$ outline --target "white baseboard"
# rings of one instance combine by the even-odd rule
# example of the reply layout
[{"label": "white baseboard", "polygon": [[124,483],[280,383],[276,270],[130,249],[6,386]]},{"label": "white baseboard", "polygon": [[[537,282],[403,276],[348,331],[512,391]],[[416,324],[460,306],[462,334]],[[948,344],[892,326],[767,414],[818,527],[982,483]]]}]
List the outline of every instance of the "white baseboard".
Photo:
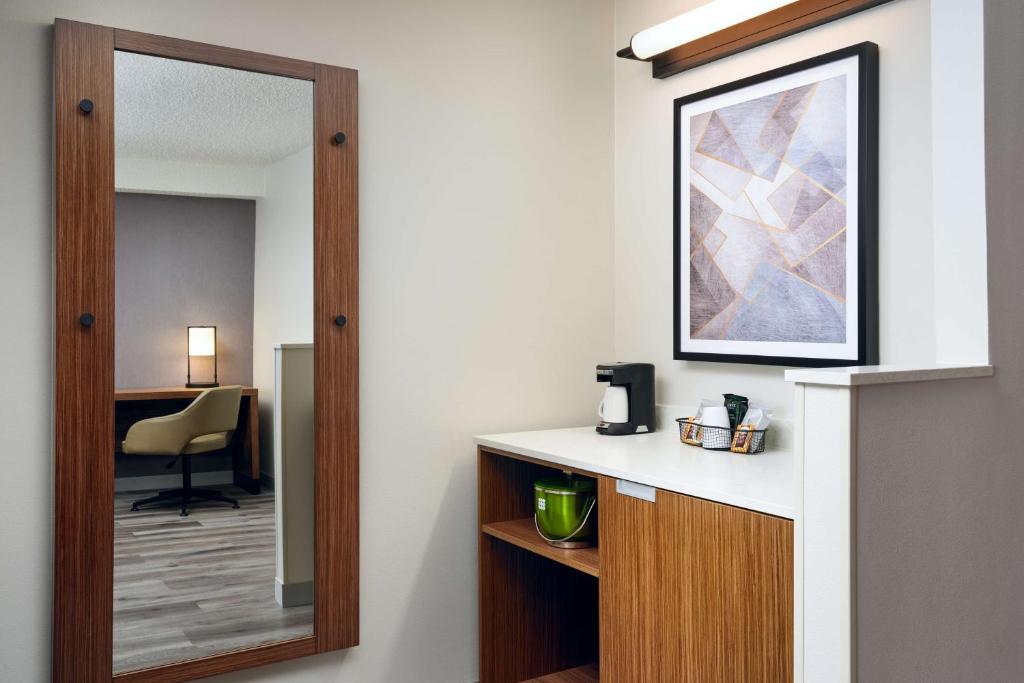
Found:
[{"label": "white baseboard", "polygon": [[275,578],[275,597],[278,604],[285,608],[290,607],[312,604],[313,600],[313,581],[298,582],[287,584],[282,583],[279,579]]},{"label": "white baseboard", "polygon": [[[180,473],[170,474],[115,478],[115,492],[143,491],[180,488],[182,479]],[[202,486],[232,484],[233,480],[233,473],[230,469],[223,471],[200,472],[192,474],[192,483],[195,487]]]}]

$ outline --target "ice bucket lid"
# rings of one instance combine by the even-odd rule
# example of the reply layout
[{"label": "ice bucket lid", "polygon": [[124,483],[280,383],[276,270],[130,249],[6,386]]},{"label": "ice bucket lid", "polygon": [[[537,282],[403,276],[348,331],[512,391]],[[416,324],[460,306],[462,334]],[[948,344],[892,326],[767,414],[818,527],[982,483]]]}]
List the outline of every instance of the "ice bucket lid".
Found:
[{"label": "ice bucket lid", "polygon": [[561,476],[552,476],[539,479],[534,484],[535,490],[539,492],[563,495],[571,495],[579,493],[592,493],[595,489],[595,482],[591,479],[580,478],[569,475],[563,475]]}]

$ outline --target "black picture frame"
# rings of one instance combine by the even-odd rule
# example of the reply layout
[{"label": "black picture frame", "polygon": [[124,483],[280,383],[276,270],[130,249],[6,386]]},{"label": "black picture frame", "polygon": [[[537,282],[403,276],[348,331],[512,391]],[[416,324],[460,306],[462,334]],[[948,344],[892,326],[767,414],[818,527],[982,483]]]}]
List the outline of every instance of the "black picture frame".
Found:
[{"label": "black picture frame", "polygon": [[[834,367],[878,364],[878,192],[879,70],[878,45],[865,42],[676,99],[673,104],[674,146],[674,235],[673,246],[674,276],[673,317],[674,325],[673,354],[674,360],[701,361],[801,367]],[[856,199],[858,210],[857,268],[858,304],[856,313],[858,322],[857,358],[810,358],[802,357],[681,351],[683,329],[689,329],[689,320],[684,320],[681,308],[682,277],[689,278],[689,260],[682,260],[683,239],[689,241],[689,218],[681,215],[682,170],[681,155],[681,108],[692,103],[845,59],[858,57],[858,195]]]}]

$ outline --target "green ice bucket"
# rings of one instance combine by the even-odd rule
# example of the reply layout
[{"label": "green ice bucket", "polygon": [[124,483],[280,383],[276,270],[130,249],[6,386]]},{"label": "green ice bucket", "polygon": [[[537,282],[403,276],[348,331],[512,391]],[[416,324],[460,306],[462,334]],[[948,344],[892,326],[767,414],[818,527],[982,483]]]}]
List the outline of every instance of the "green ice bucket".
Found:
[{"label": "green ice bucket", "polygon": [[570,474],[559,476],[547,477],[534,482],[535,522],[538,533],[550,544],[558,547],[569,548],[587,547],[593,544],[593,534],[594,520],[593,511],[596,501],[594,480],[574,477]]}]

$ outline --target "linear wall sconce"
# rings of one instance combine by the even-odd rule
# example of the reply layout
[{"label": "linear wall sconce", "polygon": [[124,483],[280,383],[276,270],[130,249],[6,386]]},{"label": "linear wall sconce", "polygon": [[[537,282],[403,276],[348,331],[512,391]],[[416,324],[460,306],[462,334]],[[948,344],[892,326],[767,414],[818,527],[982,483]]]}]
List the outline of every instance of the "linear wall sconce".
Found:
[{"label": "linear wall sconce", "polygon": [[716,60],[888,2],[893,0],[713,0],[675,18],[639,32],[632,37],[629,46],[618,51],[618,57],[652,62],[652,77],[661,79]]}]

